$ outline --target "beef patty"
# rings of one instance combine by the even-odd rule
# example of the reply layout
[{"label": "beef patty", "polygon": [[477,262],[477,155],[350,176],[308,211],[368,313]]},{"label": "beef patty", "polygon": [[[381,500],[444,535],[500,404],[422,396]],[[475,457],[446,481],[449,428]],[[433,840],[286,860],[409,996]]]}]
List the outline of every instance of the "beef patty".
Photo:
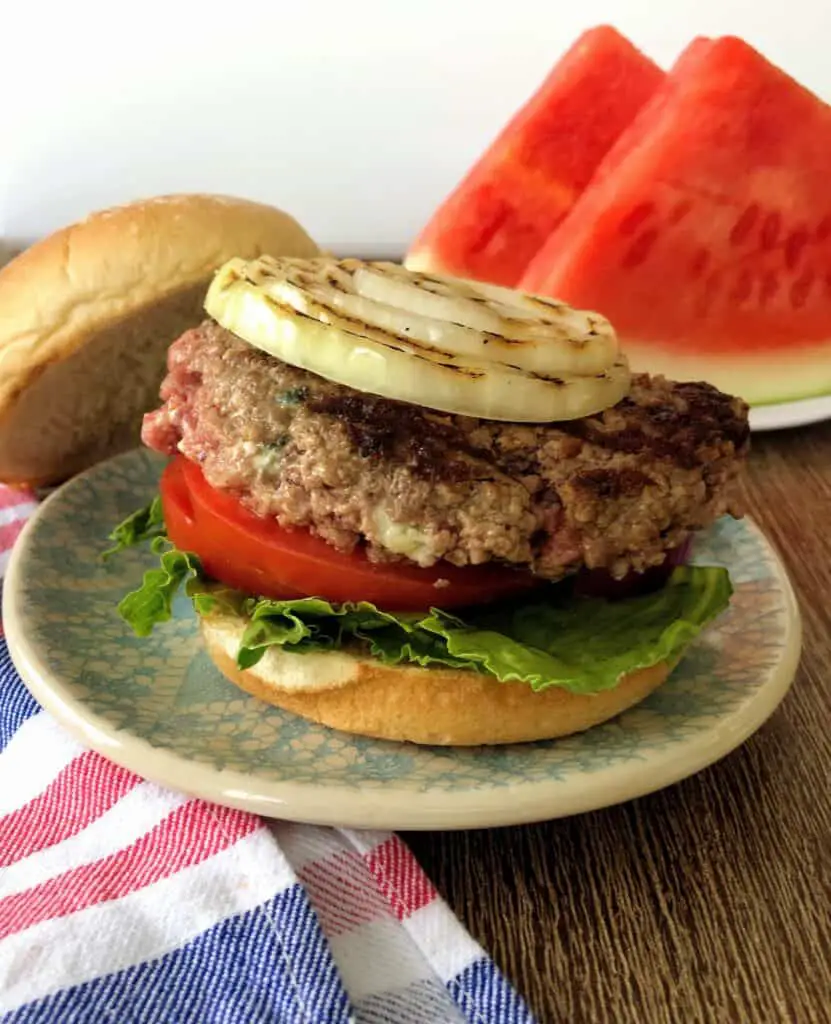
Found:
[{"label": "beef patty", "polygon": [[373,561],[406,558],[426,567],[442,559],[460,565],[499,561],[529,568],[554,580],[583,567],[608,569],[616,576],[660,563],[666,551],[723,514],[741,515],[734,503],[733,487],[750,443],[746,405],[703,383],[673,383],[657,377],[635,376],[629,396],[604,413],[571,422],[546,425],[507,424],[445,414],[361,393],[295,368],[254,349],[214,323],[209,321],[179,338],[170,348],[161,408],[144,418],[143,442],[168,455],[178,451],[200,465],[209,484],[235,493],[247,507],[288,527],[307,527],[343,552],[362,544]]}]

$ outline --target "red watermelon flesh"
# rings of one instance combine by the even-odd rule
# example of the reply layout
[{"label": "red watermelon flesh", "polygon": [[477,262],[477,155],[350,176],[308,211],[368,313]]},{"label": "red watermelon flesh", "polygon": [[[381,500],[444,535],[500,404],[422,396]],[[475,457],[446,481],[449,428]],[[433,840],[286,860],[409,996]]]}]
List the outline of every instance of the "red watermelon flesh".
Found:
[{"label": "red watermelon flesh", "polygon": [[523,275],[520,287],[603,312],[615,326],[634,369],[662,373],[677,379],[704,379],[757,405],[831,392],[831,108],[738,38],[694,41],[599,167],[593,182]]},{"label": "red watermelon flesh", "polygon": [[662,80],[663,72],[612,27],[601,26],[585,32],[558,63],[537,92],[516,115],[437,211],[412,245],[405,264],[412,269],[446,273],[511,286],[516,284],[528,263],[572,206],[608,150]]}]

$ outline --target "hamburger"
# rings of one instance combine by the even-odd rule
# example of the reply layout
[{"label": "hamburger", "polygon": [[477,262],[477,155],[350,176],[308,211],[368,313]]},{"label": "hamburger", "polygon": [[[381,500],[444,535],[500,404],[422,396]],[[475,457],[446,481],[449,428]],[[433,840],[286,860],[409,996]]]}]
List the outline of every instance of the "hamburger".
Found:
[{"label": "hamburger", "polygon": [[147,635],[170,617],[174,596],[183,590],[193,603],[208,654],[227,679],[259,699],[335,729],[385,739],[437,745],[488,745],[555,738],[587,729],[637,704],[666,680],[690,644],[729,603],[732,587],[726,569],[687,564],[693,538],[723,515],[741,516],[735,488],[749,449],[748,406],[705,383],[678,383],[630,371],[611,324],[600,315],[500,287],[411,271],[392,263],[293,255],[228,259],[219,267],[206,291],[203,320],[170,344],[158,405],[143,419],[142,442],[168,458],[155,499],[112,530],[110,552],[149,542],[160,561],[120,603],[118,612],[138,635]]}]

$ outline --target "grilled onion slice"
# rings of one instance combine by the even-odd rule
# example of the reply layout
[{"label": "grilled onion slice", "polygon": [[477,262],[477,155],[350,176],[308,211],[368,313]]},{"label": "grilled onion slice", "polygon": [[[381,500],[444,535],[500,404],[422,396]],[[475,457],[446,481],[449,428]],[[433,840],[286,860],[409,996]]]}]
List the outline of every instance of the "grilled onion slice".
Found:
[{"label": "grilled onion slice", "polygon": [[575,419],[601,411],[619,401],[629,389],[630,373],[611,326],[603,317],[548,300],[493,286],[409,271],[396,264],[325,258],[304,259],[262,257],[252,261],[232,259],[217,271],[208,292],[204,308],[219,324],[253,346],[329,380],[365,392],[442,411],[481,418],[517,422],[546,422]]}]

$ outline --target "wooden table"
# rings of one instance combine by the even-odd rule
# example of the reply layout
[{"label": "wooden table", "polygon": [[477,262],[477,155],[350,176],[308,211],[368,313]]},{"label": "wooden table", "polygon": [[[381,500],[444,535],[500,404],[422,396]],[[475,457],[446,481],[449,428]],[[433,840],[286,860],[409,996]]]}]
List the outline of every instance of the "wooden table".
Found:
[{"label": "wooden table", "polygon": [[406,838],[452,908],[512,980],[542,1022],[577,1024],[805,1024],[831,1021],[831,533],[831,424],[755,438],[747,487],[748,507],[785,558],[802,606],[805,631],[802,665],[790,694],[767,724],[744,746],[714,766],[674,787],[619,807],[535,826],[476,832],[408,834]]}]

